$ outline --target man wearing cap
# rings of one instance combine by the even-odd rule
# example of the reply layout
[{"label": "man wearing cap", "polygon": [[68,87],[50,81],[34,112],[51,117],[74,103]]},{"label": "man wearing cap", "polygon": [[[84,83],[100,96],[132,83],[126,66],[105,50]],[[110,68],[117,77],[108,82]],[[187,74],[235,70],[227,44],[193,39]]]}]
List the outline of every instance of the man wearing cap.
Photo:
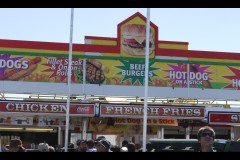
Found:
[{"label": "man wearing cap", "polygon": [[98,142],[96,145],[97,152],[110,152],[111,143],[108,141],[104,139],[103,139],[99,141]]}]

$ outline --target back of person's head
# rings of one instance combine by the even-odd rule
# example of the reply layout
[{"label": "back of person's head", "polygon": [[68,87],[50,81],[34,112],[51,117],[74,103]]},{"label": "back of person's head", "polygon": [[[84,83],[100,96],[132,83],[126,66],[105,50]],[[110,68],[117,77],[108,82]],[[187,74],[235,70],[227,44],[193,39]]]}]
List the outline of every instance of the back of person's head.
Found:
[{"label": "back of person's head", "polygon": [[82,140],[80,139],[79,138],[76,142],[76,145],[79,146]]},{"label": "back of person's head", "polygon": [[121,147],[120,150],[120,152],[128,152],[128,148],[126,147]]},{"label": "back of person's head", "polygon": [[94,148],[94,141],[92,140],[88,140],[87,143],[88,148]]},{"label": "back of person's head", "polygon": [[[96,147],[96,149],[98,145],[100,145],[104,148],[105,152],[109,152],[111,147],[111,143],[107,140],[103,139],[99,141]],[[98,153],[98,150],[97,151]]]},{"label": "back of person's head", "polygon": [[122,148],[123,146],[127,147],[129,143],[127,140],[123,140],[122,143]]},{"label": "back of person's head", "polygon": [[49,152],[49,147],[48,143],[40,143],[38,146],[38,151],[41,152]]},{"label": "back of person's head", "polygon": [[22,141],[19,139],[12,139],[10,142],[9,146],[9,150],[7,151],[12,152],[18,152],[22,150],[20,149],[24,149],[22,145]]},{"label": "back of person's head", "polygon": [[68,148],[68,152],[74,152],[75,151],[74,147],[75,148],[73,143],[70,143],[69,141]]},{"label": "back of person's head", "polygon": [[49,146],[49,152],[55,152],[55,148],[53,146]]},{"label": "back of person's head", "polygon": [[22,146],[22,141],[19,139],[12,139],[10,142],[9,148],[10,147],[15,148],[19,148],[17,147]]},{"label": "back of person's head", "polygon": [[203,132],[204,133],[206,131],[207,131],[211,132],[213,136],[213,141],[215,138],[215,132],[212,127],[208,126],[203,126],[205,127],[202,127],[198,130],[197,137],[199,141]]},{"label": "back of person's head", "polygon": [[128,152],[135,152],[135,144],[131,142],[131,143],[128,144],[127,149],[128,147]]},{"label": "back of person's head", "polygon": [[151,143],[147,143],[146,146],[147,153],[148,152],[152,152],[154,148],[152,144]]},{"label": "back of person's head", "polygon": [[97,137],[96,141],[99,141],[105,139],[106,141],[106,137],[104,136],[101,136]]},{"label": "back of person's head", "polygon": [[112,152],[120,152],[120,147],[117,145],[112,145],[110,149]]},{"label": "back of person's head", "polygon": [[80,140],[79,144],[78,145],[78,151],[81,152],[86,152],[88,148],[87,145],[87,141],[85,140]]},{"label": "back of person's head", "polygon": [[21,145],[19,145],[18,148],[19,148],[18,152],[25,152],[26,151],[24,147]]},{"label": "back of person's head", "polygon": [[140,143],[136,143],[135,146],[135,151],[138,152],[141,148],[141,144]]}]

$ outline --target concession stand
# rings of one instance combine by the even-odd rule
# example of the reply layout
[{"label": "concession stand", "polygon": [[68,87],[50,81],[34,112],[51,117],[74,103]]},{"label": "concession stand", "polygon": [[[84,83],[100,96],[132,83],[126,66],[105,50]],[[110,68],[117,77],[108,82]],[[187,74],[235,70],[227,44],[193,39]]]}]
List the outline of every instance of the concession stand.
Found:
[{"label": "concession stand", "polygon": [[[164,138],[164,126],[172,126],[174,129],[174,126],[178,126],[178,119],[187,120],[189,119],[194,120],[203,120],[205,116],[205,108],[200,106],[196,107],[190,106],[183,106],[153,105],[149,105],[147,109],[147,126],[148,136],[152,136],[156,135],[160,138]],[[119,104],[100,104],[100,117],[109,117],[114,118],[114,125],[111,126],[118,127],[123,125],[122,130],[121,136],[125,138],[130,137],[130,141],[137,143],[141,143],[142,141],[143,107],[143,105],[131,104],[127,105]],[[188,140],[190,137],[190,129],[187,125],[185,128],[186,129],[183,133]],[[108,129],[108,132],[111,132],[111,129]],[[126,126],[130,126],[127,129]]]},{"label": "concession stand", "polygon": [[227,111],[209,111],[208,114],[208,123],[211,125],[220,126],[218,125],[223,125],[231,127],[231,140],[237,141],[239,139],[240,135],[240,114],[239,110],[229,110]]},{"label": "concession stand", "polygon": [[[52,145],[62,144],[63,140],[66,120],[65,121],[66,109],[66,103],[55,102],[19,101],[0,101],[0,128],[2,143],[4,145],[9,143],[11,139],[17,137],[22,139],[24,145],[27,147],[33,143],[38,144],[45,141]],[[73,102],[70,106],[70,113],[69,113],[71,117],[70,122],[70,130],[71,132],[83,130],[82,127],[84,122],[84,118],[89,117],[95,117],[95,108],[94,104],[75,103]],[[41,132],[41,135],[36,133]],[[25,134],[26,136],[22,136]]]},{"label": "concession stand", "polygon": [[[144,97],[144,76],[148,73],[148,113],[147,128],[148,136],[163,138],[196,138],[196,133],[200,126],[209,124],[218,127],[217,131],[227,138],[238,130],[226,128],[225,121],[229,125],[236,127],[238,121],[234,121],[240,116],[228,112],[216,117],[211,111],[225,111],[224,106],[204,103],[213,100],[239,100],[240,80],[240,54],[224,52],[188,50],[188,42],[158,40],[158,27],[150,21],[149,72],[145,74],[146,18],[138,12],[117,24],[117,38],[107,37],[85,36],[85,44],[73,44],[71,71],[71,83],[70,88],[71,92],[70,115],[70,130],[81,134],[81,138],[86,139],[87,137],[95,139],[98,135],[114,134],[118,136],[118,142],[127,137],[132,141],[141,142],[143,115],[143,103],[136,104],[126,99],[134,97]],[[41,132],[41,136],[28,140],[32,142],[42,140],[43,131],[57,133],[53,136],[46,135],[49,139],[58,137],[54,142],[62,146],[64,139],[66,108],[66,96],[68,92],[68,84],[67,86],[69,44],[65,43],[12,40],[0,39],[0,127],[1,141],[5,144],[14,136],[19,136],[10,133],[24,132],[36,129],[36,133]],[[20,95],[29,94],[29,98],[15,99],[8,99],[5,95],[12,93]],[[104,97],[125,97],[124,102],[114,103]],[[41,99],[42,95],[55,95],[51,98]],[[222,117],[233,117],[234,123],[228,118],[222,120]],[[235,134],[235,139],[240,137],[240,135]],[[184,102],[184,98],[192,101]],[[227,110],[232,111],[231,105]],[[39,95],[33,99],[32,95]],[[59,96],[64,98],[55,99]],[[98,100],[93,99],[98,96]],[[202,98],[205,102],[200,102]],[[104,100],[100,101],[101,96]]]}]

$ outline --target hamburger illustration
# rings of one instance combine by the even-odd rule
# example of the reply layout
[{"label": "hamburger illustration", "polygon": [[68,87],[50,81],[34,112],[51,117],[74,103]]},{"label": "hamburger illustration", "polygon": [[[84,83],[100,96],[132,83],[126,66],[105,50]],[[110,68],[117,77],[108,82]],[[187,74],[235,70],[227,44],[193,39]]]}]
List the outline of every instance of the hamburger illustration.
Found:
[{"label": "hamburger illustration", "polygon": [[[144,56],[146,52],[146,27],[145,25],[135,24],[128,24],[122,28],[122,33],[123,37],[122,44],[122,49],[127,53],[131,55],[140,56]],[[154,34],[151,28],[150,31],[149,44],[149,56],[152,52],[153,54],[154,44]]]}]

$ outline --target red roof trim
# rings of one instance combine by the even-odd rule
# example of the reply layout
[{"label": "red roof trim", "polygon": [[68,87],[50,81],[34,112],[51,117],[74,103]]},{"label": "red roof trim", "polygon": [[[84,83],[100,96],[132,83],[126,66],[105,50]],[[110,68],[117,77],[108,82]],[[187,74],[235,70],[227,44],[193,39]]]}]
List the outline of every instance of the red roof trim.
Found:
[{"label": "red roof trim", "polygon": [[85,39],[89,39],[100,40],[104,40],[117,41],[117,38],[106,37],[102,37],[90,36],[85,36]]},{"label": "red roof trim", "polygon": [[[69,43],[63,43],[45,42],[28,41],[12,40],[4,40],[0,39],[0,47],[13,48],[32,49],[52,50],[58,50],[65,51],[69,51]],[[82,44],[73,44],[73,51],[92,52],[114,53],[115,53],[119,54],[120,52],[118,47],[117,46],[113,46],[105,45],[107,46],[100,45]]]},{"label": "red roof trim", "polygon": [[[239,53],[227,52],[220,52],[206,51],[186,50],[165,49],[156,48],[156,56],[167,56],[178,57],[199,58],[219,59],[240,60],[240,55]],[[10,40],[6,40],[0,39],[0,47],[13,48],[34,49],[50,50],[54,50],[69,51],[69,44],[67,43],[42,42],[30,41]],[[73,44],[73,51],[88,52],[95,52],[110,53],[114,53],[119,54],[120,52],[120,47],[118,46],[101,45],[81,44]]]},{"label": "red roof trim", "polygon": [[223,59],[236,60],[240,60],[240,54],[236,53],[228,52],[218,52],[206,51],[202,51],[184,50],[166,49],[156,49],[156,56],[162,56],[179,57],[196,58],[216,59]]},{"label": "red roof trim", "polygon": [[80,44],[79,47],[75,48],[76,51],[92,52],[96,52],[109,53],[114,53],[119,54],[120,52],[119,47],[115,46],[111,46],[107,45],[106,46],[100,45],[82,44]]},{"label": "red roof trim", "polygon": [[69,44],[67,43],[61,43],[49,42],[45,42],[29,41],[13,40],[6,40],[0,39],[0,47],[15,48],[20,48],[31,49],[35,49],[52,50],[69,50]]},{"label": "red roof trim", "polygon": [[159,43],[164,44],[172,44],[185,45],[189,45],[189,42],[183,42],[175,41],[171,41],[159,40],[158,43],[159,45]]}]

